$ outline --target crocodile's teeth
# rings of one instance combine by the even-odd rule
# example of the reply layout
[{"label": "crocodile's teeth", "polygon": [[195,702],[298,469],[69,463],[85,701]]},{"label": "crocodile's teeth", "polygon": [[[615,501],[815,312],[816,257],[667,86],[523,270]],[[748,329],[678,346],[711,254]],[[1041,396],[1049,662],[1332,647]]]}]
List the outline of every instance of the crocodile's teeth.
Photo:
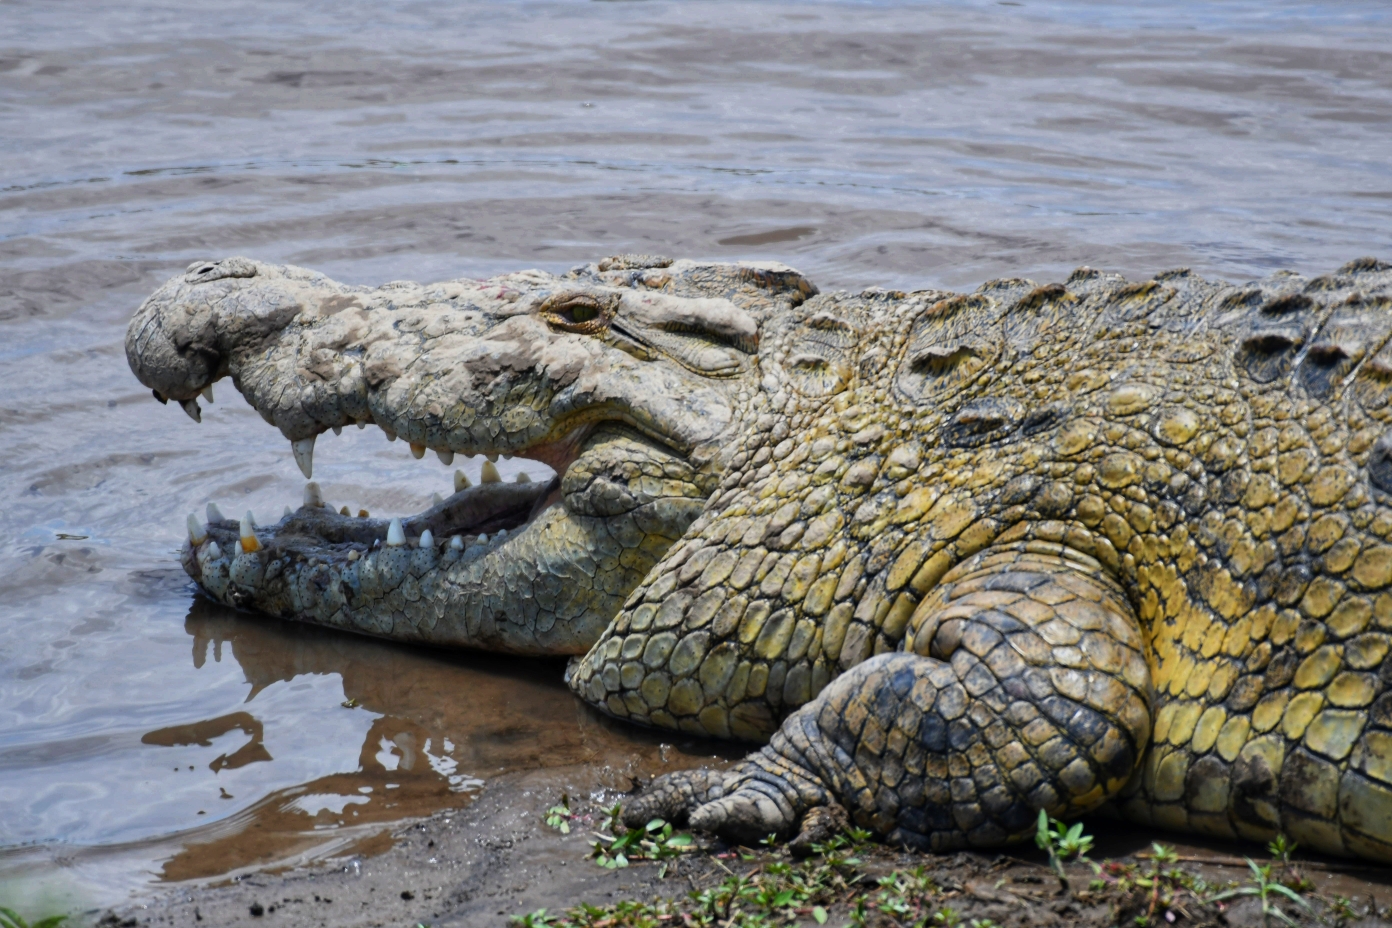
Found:
[{"label": "crocodile's teeth", "polygon": [[397,440],[397,436],[395,432],[388,429],[382,426],[382,430],[386,436],[389,442],[394,442]]},{"label": "crocodile's teeth", "polygon": [[481,468],[480,479],[480,483],[496,483],[501,482],[501,477],[495,465],[492,461],[485,461]]},{"label": "crocodile's teeth", "polygon": [[366,429],[366,422],[357,422],[356,425],[359,430]]},{"label": "crocodile's teeth", "polygon": [[332,430],[336,436],[341,436],[342,432],[342,427],[337,425],[332,427]]},{"label": "crocodile's teeth", "polygon": [[225,518],[215,503],[210,502],[206,507],[207,522],[212,522],[223,521]]},{"label": "crocodile's teeth", "polygon": [[258,551],[261,546],[255,534],[255,524],[252,512],[248,510],[240,523],[240,543],[243,553],[252,553]]},{"label": "crocodile's teeth", "polygon": [[495,536],[496,540],[501,541],[507,537],[507,529],[500,529]]},{"label": "crocodile's teeth", "polygon": [[418,460],[422,459],[426,450],[426,446],[425,445],[412,442],[410,445],[410,450],[413,457]]},{"label": "crocodile's teeth", "polygon": [[310,508],[320,508],[324,506],[320,485],[312,481],[306,484],[304,490],[304,497],[303,506]]},{"label": "crocodile's teeth", "polygon": [[201,545],[207,538],[207,529],[195,513],[190,513],[187,518],[187,525],[189,534],[190,542],[194,547]]},{"label": "crocodile's teeth", "polygon": [[519,471],[515,477],[515,482],[521,484],[529,483],[532,482],[530,475],[524,471]]},{"label": "crocodile's teeth", "polygon": [[434,547],[434,540],[432,532],[428,529],[425,529],[422,533],[419,539],[419,547],[423,549],[429,549]]},{"label": "crocodile's teeth", "polygon": [[391,546],[401,546],[405,544],[405,538],[403,528],[399,518],[393,518],[389,526],[386,541],[386,545]]},{"label": "crocodile's teeth", "polygon": [[200,392],[204,399],[211,404],[214,402],[213,386],[210,384],[203,388]]},{"label": "crocodile's teeth", "polygon": [[292,453],[299,468],[307,479],[312,477],[313,457],[315,442],[315,436],[291,442]]},{"label": "crocodile's teeth", "polygon": [[188,399],[180,402],[181,408],[196,422],[201,422],[201,411],[196,399]]},{"label": "crocodile's teeth", "polygon": [[490,462],[496,462],[499,457],[498,453],[489,453],[485,455],[486,459]]},{"label": "crocodile's teeth", "polygon": [[369,511],[366,509],[360,509],[358,512],[358,518],[369,518]]},{"label": "crocodile's teeth", "polygon": [[344,516],[349,516],[350,514],[349,509],[347,505],[343,505],[340,510],[340,514]]},{"label": "crocodile's teeth", "polygon": [[477,540],[479,544],[486,544],[488,541],[488,536],[485,532],[479,535]]},{"label": "crocodile's teeth", "polygon": [[456,469],[454,473],[454,490],[456,493],[471,486],[471,482],[462,469]]},{"label": "crocodile's teeth", "polygon": [[222,553],[216,541],[212,541],[206,550],[208,559],[216,559],[221,557]]},{"label": "crocodile's teeth", "polygon": [[440,505],[444,501],[442,496],[438,492],[432,493],[432,507]]},{"label": "crocodile's teeth", "polygon": [[293,517],[293,511],[287,504],[283,511],[283,519],[287,519]]},{"label": "crocodile's teeth", "polygon": [[464,549],[464,543],[460,535],[455,535],[451,537],[448,545],[450,549],[458,551]]},{"label": "crocodile's teeth", "polygon": [[436,454],[441,463],[447,466],[451,466],[454,460],[455,454],[452,450],[437,450]]},{"label": "crocodile's teeth", "polygon": [[347,556],[347,561],[352,562],[358,560],[360,556],[360,552],[355,549],[350,550]]}]

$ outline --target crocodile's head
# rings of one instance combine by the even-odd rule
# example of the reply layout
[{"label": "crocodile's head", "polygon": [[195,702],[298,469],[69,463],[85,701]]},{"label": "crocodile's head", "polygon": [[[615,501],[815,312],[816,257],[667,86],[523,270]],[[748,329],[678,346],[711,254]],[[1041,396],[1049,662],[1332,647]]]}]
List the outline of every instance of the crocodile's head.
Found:
[{"label": "crocodile's head", "polygon": [[305,505],[273,527],[191,518],[184,567],[217,600],[271,614],[402,639],[524,653],[583,653],[598,637],[631,590],[698,515],[724,467],[722,448],[761,405],[759,351],[762,325],[777,325],[815,289],[797,273],[781,266],[719,265],[624,256],[555,276],[536,271],[426,286],[401,282],[374,289],[346,286],[304,269],[235,258],[194,265],[149,297],[129,325],[126,354],[134,373],[161,401],[175,400],[198,420],[198,394],[226,375],[266,421],[281,430],[306,476],[311,475],[314,438],[327,430],[371,424],[409,443],[417,458],[431,449],[448,464],[455,454],[515,455],[542,461],[558,475],[547,483],[458,482],[456,494],[398,523],[333,512],[308,485]]}]

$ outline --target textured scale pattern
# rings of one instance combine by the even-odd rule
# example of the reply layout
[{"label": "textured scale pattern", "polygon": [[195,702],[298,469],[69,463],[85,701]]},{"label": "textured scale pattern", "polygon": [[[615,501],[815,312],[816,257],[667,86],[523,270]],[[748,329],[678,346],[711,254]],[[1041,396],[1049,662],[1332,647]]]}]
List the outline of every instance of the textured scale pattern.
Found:
[{"label": "textured scale pattern", "polygon": [[1236,289],[1179,270],[1138,285],[1082,268],[1063,286],[997,280],[970,295],[884,293],[815,296],[795,311],[816,329],[860,333],[854,351],[793,324],[764,367],[768,405],[703,514],[645,580],[570,679],[575,691],[614,715],[695,732],[772,741],[725,776],[677,774],[658,782],[631,810],[632,817],[689,812],[694,824],[749,835],[793,830],[808,808],[841,802],[859,823],[901,843],[938,848],[998,844],[1028,834],[1039,808],[1064,817],[1110,802],[1133,821],[1221,836],[1267,840],[1279,831],[1322,851],[1392,859],[1392,694],[1386,693],[1392,612],[1391,406],[1392,273],[1367,258],[1312,281],[1285,273]]}]

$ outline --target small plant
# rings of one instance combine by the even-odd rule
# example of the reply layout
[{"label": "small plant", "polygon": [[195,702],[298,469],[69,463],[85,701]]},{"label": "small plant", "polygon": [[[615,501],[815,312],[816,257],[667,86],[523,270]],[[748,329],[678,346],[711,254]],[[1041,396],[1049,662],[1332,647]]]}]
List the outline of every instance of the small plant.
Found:
[{"label": "small plant", "polygon": [[554,917],[548,916],[545,907],[520,916],[511,916],[509,923],[516,928],[543,928],[554,924]]},{"label": "small plant", "polygon": [[1091,849],[1094,840],[1091,836],[1083,834],[1083,824],[1079,822],[1069,826],[1059,820],[1050,818],[1044,810],[1039,811],[1035,841],[1036,845],[1048,854],[1050,864],[1065,892],[1070,892],[1069,879],[1063,866],[1063,861],[1075,858],[1085,859],[1087,851]]},{"label": "small plant", "polygon": [[57,928],[63,922],[67,920],[68,916],[64,914],[52,915],[33,923],[29,922],[12,909],[0,906],[0,928]]},{"label": "small plant", "polygon": [[963,921],[957,910],[949,906],[945,906],[933,915],[932,924],[941,928],[956,928]]},{"label": "small plant", "polygon": [[1279,908],[1272,896],[1276,894],[1284,897],[1307,909],[1310,905],[1294,890],[1272,878],[1272,865],[1258,865],[1248,857],[1247,863],[1252,873],[1252,882],[1211,896],[1207,901],[1211,903],[1238,896],[1253,896],[1259,898],[1263,921],[1263,925],[1269,928],[1271,916],[1275,916],[1292,927],[1296,924],[1292,918]]},{"label": "small plant", "polygon": [[[603,831],[595,832],[591,841],[592,855],[600,866],[610,869],[626,868],[631,858],[667,861],[691,849],[693,840],[689,834],[675,834],[672,825],[660,819],[653,819],[641,828],[627,828],[621,825],[621,804],[617,804],[607,811],[601,827]],[[665,862],[659,876],[665,876],[666,868]]]},{"label": "small plant", "polygon": [[1271,856],[1284,866],[1289,866],[1294,852],[1298,846],[1297,842],[1291,841],[1283,834],[1279,834],[1266,847]]},{"label": "small plant", "polygon": [[563,834],[570,834],[570,822],[577,817],[570,809],[570,800],[567,794],[563,794],[560,803],[551,807],[546,810],[545,825],[558,830]]}]

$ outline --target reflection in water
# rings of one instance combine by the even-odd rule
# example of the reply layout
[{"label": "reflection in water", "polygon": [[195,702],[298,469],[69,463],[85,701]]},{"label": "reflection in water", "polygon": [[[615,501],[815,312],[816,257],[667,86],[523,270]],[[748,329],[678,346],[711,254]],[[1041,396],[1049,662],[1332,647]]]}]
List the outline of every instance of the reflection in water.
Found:
[{"label": "reflection in water", "polygon": [[[362,712],[381,715],[372,720],[358,750],[356,770],[337,772],[275,791],[222,820],[181,835],[181,848],[163,864],[160,879],[171,881],[213,876],[306,853],[322,856],[391,846],[380,826],[467,803],[488,776],[507,771],[599,762],[635,772],[654,763],[659,736],[613,724],[574,700],[563,685],[560,662],[511,660],[484,655],[441,655],[322,629],[243,615],[197,596],[185,622],[195,667],[205,667],[210,650],[216,664],[228,650],[245,675],[248,704],[254,705],[258,694],[308,675],[340,677],[345,700],[327,712]],[[143,735],[141,743],[155,746],[208,745],[236,730],[249,739],[232,752],[220,754],[207,765],[214,773],[273,758],[265,746],[265,725],[244,709],[211,719],[164,727]],[[317,730],[307,726],[292,740],[297,751],[316,751]]]},{"label": "reflection in water", "polygon": [[222,753],[209,764],[209,768],[215,772],[224,769],[235,769],[257,761],[269,761],[273,759],[262,743],[264,732],[262,723],[246,711],[227,714],[214,719],[163,728],[146,733],[141,739],[141,743],[161,746],[190,745],[210,746],[214,740],[235,729],[239,729],[251,739],[230,755]]}]

